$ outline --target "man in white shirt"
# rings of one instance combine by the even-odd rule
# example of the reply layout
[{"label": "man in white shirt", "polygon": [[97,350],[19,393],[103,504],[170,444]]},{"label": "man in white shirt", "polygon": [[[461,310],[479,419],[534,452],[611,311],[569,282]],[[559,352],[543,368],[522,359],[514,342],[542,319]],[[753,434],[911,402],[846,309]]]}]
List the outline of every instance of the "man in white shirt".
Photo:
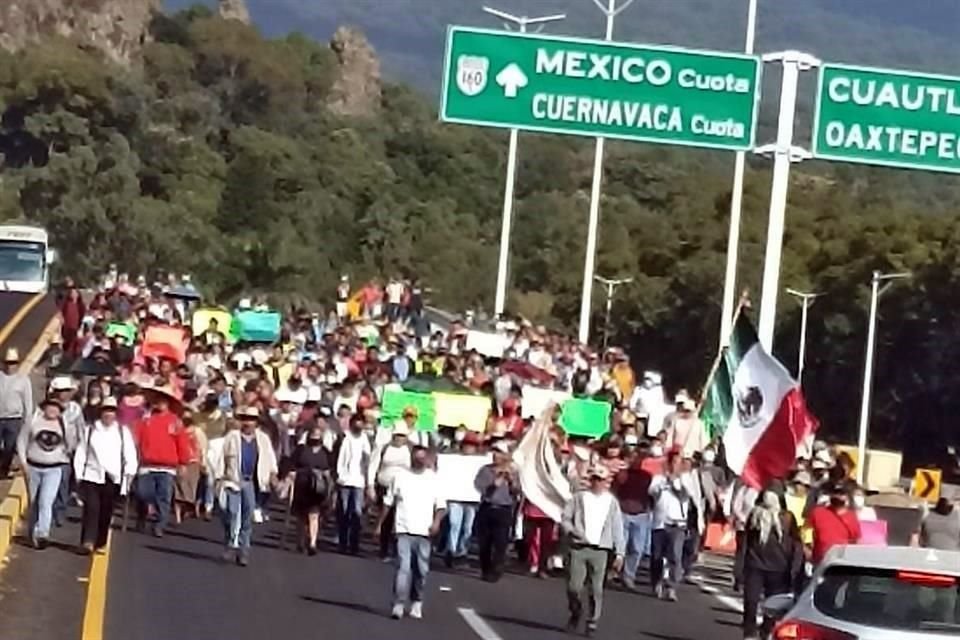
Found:
[{"label": "man in white shirt", "polygon": [[341,443],[337,462],[338,508],[338,542],[341,553],[359,554],[359,541],[366,483],[371,453],[370,440],[363,431],[364,425],[362,416],[354,416],[351,420],[349,429]]},{"label": "man in white shirt", "polygon": [[[439,532],[446,505],[443,490],[432,467],[429,450],[422,447],[415,447],[412,453],[410,470],[401,470],[394,478],[384,498],[384,506],[394,508],[394,529],[397,536],[397,568],[394,584],[394,602],[391,614],[394,619],[401,619],[404,615],[406,602],[410,603],[409,616],[415,619],[422,618],[422,604],[431,555],[431,538]],[[378,523],[378,529],[384,526],[387,510],[381,513]]]},{"label": "man in white shirt", "polygon": [[[682,461],[679,453],[673,452],[668,456],[664,473],[656,475],[652,480],[649,492],[654,502],[652,541],[651,578],[657,598],[677,601],[676,587],[682,579],[683,567],[683,550],[687,535],[688,520],[690,512],[690,498],[684,486],[682,478]],[[669,576],[665,578],[664,569],[669,562]]]},{"label": "man in white shirt", "polygon": [[587,637],[595,633],[601,613],[604,582],[610,553],[614,553],[613,570],[618,572],[622,569],[626,548],[622,515],[618,501],[610,491],[610,472],[605,465],[597,465],[588,470],[589,488],[577,492],[567,504],[563,512],[561,527],[571,541],[570,568],[567,591],[570,616],[567,627],[568,631],[575,632],[579,626],[583,610],[583,597],[584,583],[589,579],[587,586],[589,609],[586,625]]}]

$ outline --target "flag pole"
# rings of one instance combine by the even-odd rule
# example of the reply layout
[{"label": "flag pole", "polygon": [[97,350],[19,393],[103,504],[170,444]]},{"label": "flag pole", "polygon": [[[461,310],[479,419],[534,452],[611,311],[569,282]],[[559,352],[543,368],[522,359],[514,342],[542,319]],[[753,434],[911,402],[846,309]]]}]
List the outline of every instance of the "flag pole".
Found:
[{"label": "flag pole", "polygon": [[[706,391],[713,382],[713,378],[722,360],[724,353],[730,344],[728,339],[724,345],[719,349],[706,378],[705,382],[702,386],[698,397],[697,414],[699,415],[704,403]],[[731,327],[735,327],[738,319],[744,308],[750,308],[749,289],[744,289],[741,295],[734,313],[732,317]]]}]

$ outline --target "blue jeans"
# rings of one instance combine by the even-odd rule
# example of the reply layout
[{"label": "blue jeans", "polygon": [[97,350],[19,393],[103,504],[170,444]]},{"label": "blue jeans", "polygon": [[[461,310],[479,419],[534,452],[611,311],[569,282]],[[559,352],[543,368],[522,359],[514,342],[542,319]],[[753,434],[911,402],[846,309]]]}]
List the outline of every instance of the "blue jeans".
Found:
[{"label": "blue jeans", "polygon": [[394,605],[401,605],[407,602],[420,602],[423,598],[426,578],[429,572],[429,566],[431,550],[431,542],[429,537],[406,534],[398,534],[397,539],[398,560],[394,588]]},{"label": "blue jeans", "polygon": [[651,522],[651,513],[623,514],[624,534],[627,544],[627,551],[624,564],[623,576],[629,584],[635,581],[638,568],[642,557],[650,554]]},{"label": "blue jeans", "polygon": [[364,493],[364,488],[341,486],[338,489],[338,544],[341,552],[357,553],[359,549],[359,542],[363,507]]},{"label": "blue jeans", "polygon": [[70,489],[71,479],[73,472],[72,465],[63,465],[61,479],[59,489],[54,503],[53,512],[54,522],[59,526],[63,523],[66,511],[68,507],[71,493]]},{"label": "blue jeans", "polygon": [[253,481],[245,480],[240,482],[240,490],[226,489],[224,494],[223,514],[225,529],[225,546],[229,549],[238,549],[246,550],[250,548],[253,522],[253,511],[256,506],[256,488]]},{"label": "blue jeans", "polygon": [[474,523],[478,507],[477,503],[449,502],[447,506],[448,530],[446,553],[455,558],[462,558],[467,556],[470,541],[472,536]]},{"label": "blue jeans", "polygon": [[29,498],[31,506],[31,515],[30,524],[33,540],[49,538],[54,504],[60,485],[63,467],[40,467],[28,466],[28,472]]},{"label": "blue jeans", "polygon": [[674,588],[683,580],[683,549],[688,534],[685,528],[668,526],[666,528],[653,531],[652,540],[651,583],[655,585],[664,581],[664,569],[667,564],[670,568],[669,576],[666,581],[667,587]]},{"label": "blue jeans", "polygon": [[213,482],[209,473],[201,475],[198,490],[198,501],[204,508],[207,514],[212,513],[215,501],[215,495]]},{"label": "blue jeans", "polygon": [[153,504],[157,517],[156,526],[161,530],[165,528],[169,519],[171,503],[173,498],[175,477],[173,474],[162,472],[148,472],[138,476],[136,492],[142,506],[141,519],[146,518],[146,506]]},{"label": "blue jeans", "polygon": [[16,443],[19,432],[23,422],[23,418],[0,418],[0,478],[6,477],[9,473],[10,467],[16,453]]}]

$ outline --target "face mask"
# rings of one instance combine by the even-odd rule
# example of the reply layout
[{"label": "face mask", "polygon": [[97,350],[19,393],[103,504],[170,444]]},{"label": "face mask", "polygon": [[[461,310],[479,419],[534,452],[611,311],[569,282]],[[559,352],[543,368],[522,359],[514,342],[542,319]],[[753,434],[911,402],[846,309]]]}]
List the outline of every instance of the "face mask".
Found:
[{"label": "face mask", "polygon": [[639,442],[639,438],[637,435],[629,434],[624,436],[624,441],[626,445],[631,446],[636,446]]},{"label": "face mask", "polygon": [[322,439],[318,438],[309,438],[307,441],[308,446],[315,447],[320,445],[322,441]]},{"label": "face mask", "polygon": [[703,461],[706,463],[713,463],[715,460],[715,453],[710,450],[706,450],[703,454]]},{"label": "face mask", "polygon": [[650,448],[650,452],[653,457],[661,457],[663,454],[663,447],[659,445],[655,445]]},{"label": "face mask", "polygon": [[865,505],[865,496],[861,495],[854,495],[853,500],[854,506],[858,509],[862,509]]}]

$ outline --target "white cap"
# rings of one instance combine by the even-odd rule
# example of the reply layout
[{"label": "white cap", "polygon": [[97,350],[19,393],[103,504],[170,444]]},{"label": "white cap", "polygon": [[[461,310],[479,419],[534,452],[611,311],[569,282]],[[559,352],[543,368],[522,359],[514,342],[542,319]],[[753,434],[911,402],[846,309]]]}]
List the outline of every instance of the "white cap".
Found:
[{"label": "white cap", "polygon": [[410,436],[410,429],[408,424],[403,420],[399,420],[394,423],[392,431],[392,435],[397,435]]},{"label": "white cap", "polygon": [[505,454],[510,454],[510,448],[509,443],[505,440],[501,439],[494,442],[491,446],[491,450]]},{"label": "white cap", "polygon": [[64,391],[71,391],[76,390],[77,387],[73,379],[69,376],[57,376],[51,380],[50,387],[49,386],[51,392]]}]

